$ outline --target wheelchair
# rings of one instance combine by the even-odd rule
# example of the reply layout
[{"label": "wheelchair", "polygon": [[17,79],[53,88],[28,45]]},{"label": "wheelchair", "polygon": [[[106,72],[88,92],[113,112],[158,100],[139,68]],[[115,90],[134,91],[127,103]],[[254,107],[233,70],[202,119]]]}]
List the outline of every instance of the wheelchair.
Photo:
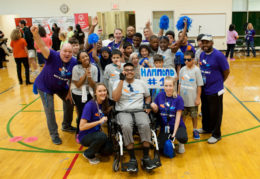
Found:
[{"label": "wheelchair", "polygon": [[[126,163],[123,162],[124,156],[123,134],[120,126],[117,122],[116,115],[119,113],[114,110],[112,113],[108,126],[109,132],[108,130],[109,138],[113,141],[114,151],[115,154],[112,168],[114,172],[120,171],[118,170],[121,169],[121,171],[126,172],[126,168],[127,169]],[[156,168],[160,167],[161,165],[158,142],[157,137],[157,122],[156,118],[154,114],[150,113],[149,116],[150,119],[151,137],[152,144],[151,144],[150,148],[154,150],[152,162],[156,165]],[[137,127],[134,123],[133,134],[134,135],[138,135],[138,132]],[[143,112],[143,110],[140,110],[136,111],[123,111],[127,113],[133,114],[137,112]],[[148,171],[146,172],[151,172],[152,170],[145,169],[144,164],[143,166],[143,162],[141,159],[141,165],[142,169]]]}]

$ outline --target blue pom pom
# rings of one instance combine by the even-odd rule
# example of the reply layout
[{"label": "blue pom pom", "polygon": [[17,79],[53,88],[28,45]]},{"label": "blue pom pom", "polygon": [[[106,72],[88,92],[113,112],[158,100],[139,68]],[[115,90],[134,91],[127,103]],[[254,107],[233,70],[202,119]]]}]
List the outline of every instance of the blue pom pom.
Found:
[{"label": "blue pom pom", "polygon": [[33,87],[33,92],[36,96],[38,94],[37,87],[34,82]]},{"label": "blue pom pom", "polygon": [[166,157],[172,158],[176,156],[176,154],[175,154],[171,140],[167,139],[169,140],[166,140],[165,144],[164,142],[164,147],[163,152]]},{"label": "blue pom pom", "polygon": [[165,15],[163,15],[160,19],[159,25],[160,29],[167,30],[169,27],[169,17]]},{"label": "blue pom pom", "polygon": [[183,65],[185,64],[184,59],[184,55],[181,51],[177,51],[179,52],[176,52],[175,57],[175,64],[180,65],[180,64]]},{"label": "blue pom pom", "polygon": [[99,36],[95,33],[93,33],[89,35],[88,38],[88,43],[91,44],[97,43],[99,39]]},{"label": "blue pom pom", "polygon": [[183,16],[181,17],[180,17],[176,25],[176,27],[179,31],[183,29],[184,27],[184,23],[183,23],[186,18],[187,22],[187,30],[189,31],[190,28],[192,23],[192,19],[187,16]]}]

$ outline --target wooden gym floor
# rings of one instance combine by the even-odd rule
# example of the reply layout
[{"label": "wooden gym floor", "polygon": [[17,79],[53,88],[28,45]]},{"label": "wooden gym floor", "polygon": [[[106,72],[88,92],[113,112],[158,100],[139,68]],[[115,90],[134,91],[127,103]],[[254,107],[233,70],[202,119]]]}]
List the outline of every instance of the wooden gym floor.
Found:
[{"label": "wooden gym floor", "polygon": [[[90,165],[82,155],[83,148],[75,142],[73,134],[60,131],[63,113],[61,101],[55,97],[56,118],[59,126],[59,133],[64,143],[58,146],[53,144],[50,139],[47,128],[46,120],[41,101],[38,96],[32,93],[32,86],[19,85],[16,73],[16,67],[12,58],[9,58],[10,62],[7,63],[7,69],[0,69],[0,109],[1,113],[0,134],[0,178],[67,178],[126,178],[130,177],[147,178],[190,178],[194,179],[231,178],[260,178],[260,79],[260,58],[246,58],[241,56],[235,61],[230,62],[231,69],[231,73],[225,84],[226,91],[224,97],[224,113],[222,125],[222,140],[213,145],[209,145],[206,141],[211,135],[201,135],[201,140],[195,141],[192,137],[192,127],[191,120],[187,120],[187,129],[189,137],[188,143],[185,147],[186,151],[184,154],[177,154],[176,158],[170,159],[161,156],[162,166],[150,174],[142,171],[139,163],[139,173],[133,176],[122,172],[113,173],[112,168],[113,157],[103,158],[103,162],[97,165]],[[10,142],[11,137],[21,137],[24,139],[19,142]],[[137,150],[137,158],[141,158],[142,152]],[[201,128],[201,119],[198,120],[199,126]],[[75,125],[76,112],[74,118],[73,124]]]}]

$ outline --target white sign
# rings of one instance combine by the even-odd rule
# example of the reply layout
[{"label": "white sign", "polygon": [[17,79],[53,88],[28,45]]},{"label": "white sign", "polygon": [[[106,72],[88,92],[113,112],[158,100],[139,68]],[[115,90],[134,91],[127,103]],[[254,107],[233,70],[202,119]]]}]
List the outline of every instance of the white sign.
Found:
[{"label": "white sign", "polygon": [[148,86],[149,88],[153,89],[155,88],[160,89],[164,87],[164,79],[166,76],[170,76],[176,78],[177,76],[177,74],[174,68],[140,68],[140,79],[144,81]]}]

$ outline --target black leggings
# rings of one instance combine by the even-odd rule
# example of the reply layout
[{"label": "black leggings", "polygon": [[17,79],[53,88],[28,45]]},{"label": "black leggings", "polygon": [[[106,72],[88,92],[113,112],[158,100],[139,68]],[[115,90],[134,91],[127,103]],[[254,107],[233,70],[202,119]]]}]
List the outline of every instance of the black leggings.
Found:
[{"label": "black leggings", "polygon": [[102,132],[94,132],[85,135],[80,142],[83,146],[87,146],[88,148],[88,149],[84,151],[85,156],[89,158],[94,158],[96,153],[100,153],[103,155],[108,155],[112,154],[113,150],[113,147],[106,134]]},{"label": "black leggings", "polygon": [[[183,144],[187,143],[188,139],[187,132],[185,127],[180,126],[177,131],[176,135],[176,139],[181,143]],[[159,146],[160,151],[163,151],[164,146],[164,142],[165,143],[167,139],[168,141],[169,134],[166,134],[164,129],[162,127],[161,130],[158,136],[158,140]],[[171,135],[173,132],[174,131],[170,131]]]},{"label": "black leggings", "polygon": [[228,58],[229,54],[230,51],[230,58],[233,58],[234,48],[235,48],[235,44],[227,44],[226,58]]},{"label": "black leggings", "polygon": [[29,83],[30,79],[29,81],[29,66],[28,59],[27,57],[25,58],[15,58],[15,60],[17,68],[17,75],[20,83],[21,83],[23,82],[21,72],[21,64],[23,63],[25,69],[26,77],[26,83]]}]

